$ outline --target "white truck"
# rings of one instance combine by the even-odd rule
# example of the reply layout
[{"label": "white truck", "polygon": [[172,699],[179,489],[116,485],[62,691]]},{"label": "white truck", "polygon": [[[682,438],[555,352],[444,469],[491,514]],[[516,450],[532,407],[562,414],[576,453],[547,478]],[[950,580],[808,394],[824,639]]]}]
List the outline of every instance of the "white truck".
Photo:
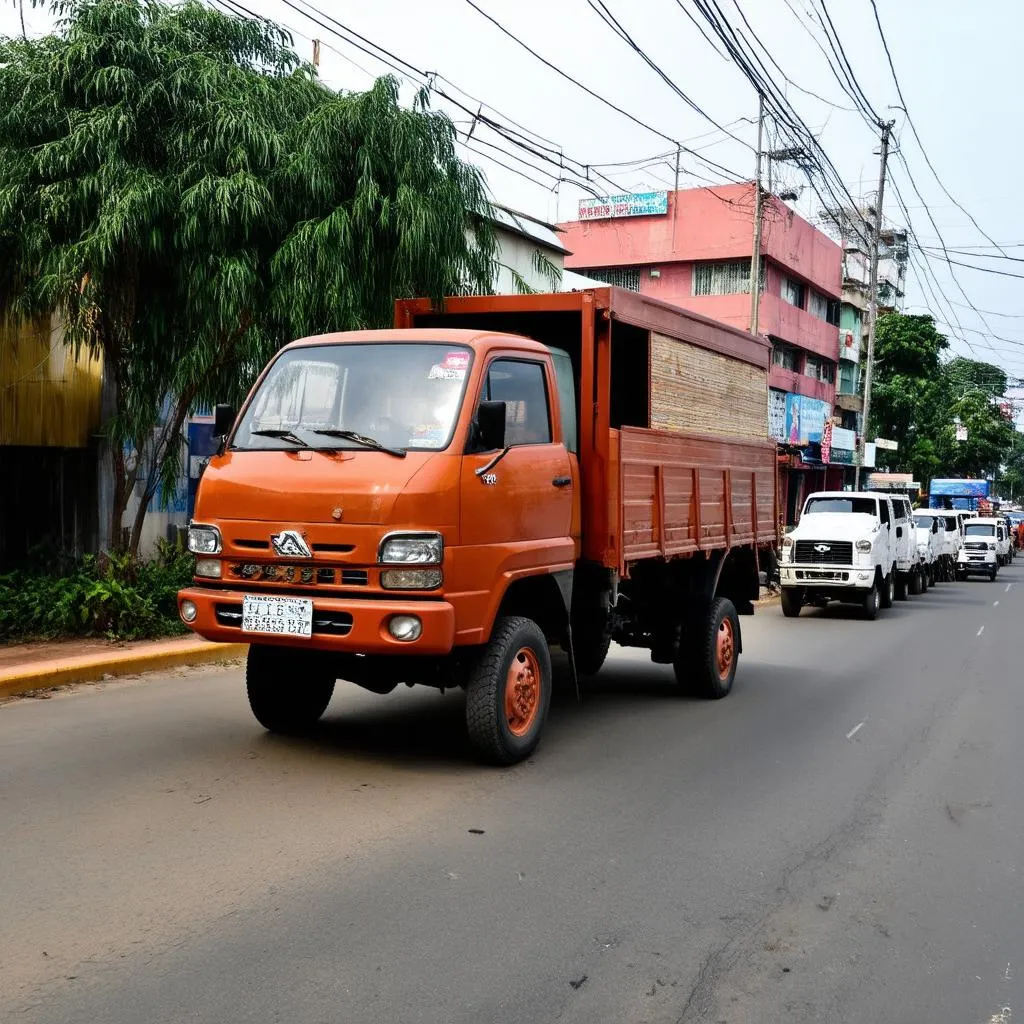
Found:
[{"label": "white truck", "polygon": [[915,528],[917,554],[928,584],[933,585],[945,578],[945,570],[942,558],[945,541],[945,527],[944,522],[940,534],[939,519],[935,514],[924,510],[914,512],[913,520]]},{"label": "white truck", "polygon": [[998,533],[1002,528],[995,518],[973,518],[964,521],[964,544],[958,556],[957,569],[957,578],[962,580],[971,575],[987,575],[990,581],[994,581],[998,574],[1000,559]]},{"label": "white truck", "polygon": [[875,619],[880,608],[891,608],[896,594],[896,575],[897,537],[893,501],[888,495],[871,492],[816,492],[807,497],[798,525],[783,538],[779,570],[783,614],[788,617],[798,616],[804,604],[823,605],[832,600],[860,604],[867,619]]},{"label": "white truck", "polygon": [[909,498],[904,494],[896,493],[890,495],[893,514],[893,528],[896,566],[895,595],[898,600],[906,600],[908,593],[916,595],[927,589],[928,582],[927,574],[923,570],[918,551],[913,511]]},{"label": "white truck", "polygon": [[955,579],[957,559],[963,543],[962,529],[960,521],[955,514],[947,512],[935,512],[940,524],[940,531],[944,531],[944,538],[942,548],[942,557],[946,572],[946,578],[951,582]]}]

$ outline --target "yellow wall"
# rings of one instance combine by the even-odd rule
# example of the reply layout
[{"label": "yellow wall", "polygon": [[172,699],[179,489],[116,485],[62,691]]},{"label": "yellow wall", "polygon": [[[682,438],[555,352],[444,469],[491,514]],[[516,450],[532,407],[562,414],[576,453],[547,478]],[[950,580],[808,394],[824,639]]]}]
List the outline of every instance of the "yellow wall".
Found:
[{"label": "yellow wall", "polygon": [[65,344],[59,318],[55,316],[16,326],[0,323],[0,445],[60,447],[85,447],[99,427],[101,414],[102,359],[83,350],[77,354]]}]

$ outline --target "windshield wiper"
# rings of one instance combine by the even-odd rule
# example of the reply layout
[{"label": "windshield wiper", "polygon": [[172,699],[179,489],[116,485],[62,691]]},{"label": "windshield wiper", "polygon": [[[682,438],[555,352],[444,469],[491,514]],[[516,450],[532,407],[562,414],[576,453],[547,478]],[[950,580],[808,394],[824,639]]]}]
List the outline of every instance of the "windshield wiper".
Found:
[{"label": "windshield wiper", "polygon": [[319,435],[353,441],[366,447],[385,452],[399,458],[405,458],[407,454],[406,450],[385,445],[376,439],[352,431],[330,428],[328,429],[318,429],[311,431]]},{"label": "windshield wiper", "polygon": [[248,431],[251,435],[256,436],[270,437],[287,441],[299,447],[307,448],[311,447],[308,443],[292,431],[285,429],[257,429]]}]

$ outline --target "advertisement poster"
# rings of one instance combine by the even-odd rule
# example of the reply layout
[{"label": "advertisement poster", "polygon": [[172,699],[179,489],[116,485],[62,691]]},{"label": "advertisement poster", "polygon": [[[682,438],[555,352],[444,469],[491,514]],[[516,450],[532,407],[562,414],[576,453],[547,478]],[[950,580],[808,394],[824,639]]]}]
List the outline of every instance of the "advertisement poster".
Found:
[{"label": "advertisement poster", "polygon": [[823,401],[794,394],[786,394],[786,405],[785,439],[788,444],[803,446],[813,443],[821,444],[825,422],[831,419],[831,405]]},{"label": "advertisement poster", "polygon": [[639,216],[664,215],[668,211],[667,191],[613,195],[599,198],[579,200],[578,217],[579,221]]}]

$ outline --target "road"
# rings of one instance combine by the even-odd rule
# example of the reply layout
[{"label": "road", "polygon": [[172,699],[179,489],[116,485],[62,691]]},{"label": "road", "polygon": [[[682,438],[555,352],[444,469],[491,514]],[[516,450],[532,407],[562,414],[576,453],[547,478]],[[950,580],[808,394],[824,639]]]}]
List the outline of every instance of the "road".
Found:
[{"label": "road", "polygon": [[316,1024],[512,1024],[654,1022],[940,1022],[1002,1024],[1024,1013],[1024,748],[1018,738],[1024,703],[1018,655],[1024,608],[1024,564],[1004,569],[997,581],[942,585],[868,623],[837,607],[786,620],[774,605],[743,621],[745,651],[733,696],[706,704],[676,697],[669,672],[635,652],[617,652],[582,702],[558,701],[543,744],[530,762],[505,772],[475,766],[462,740],[460,695],[404,690],[385,698],[341,688],[319,730],[309,739],[270,738],[250,720],[237,670],[203,670],[6,704],[0,716],[0,1019],[38,1024],[181,1024],[185,1022]]}]

